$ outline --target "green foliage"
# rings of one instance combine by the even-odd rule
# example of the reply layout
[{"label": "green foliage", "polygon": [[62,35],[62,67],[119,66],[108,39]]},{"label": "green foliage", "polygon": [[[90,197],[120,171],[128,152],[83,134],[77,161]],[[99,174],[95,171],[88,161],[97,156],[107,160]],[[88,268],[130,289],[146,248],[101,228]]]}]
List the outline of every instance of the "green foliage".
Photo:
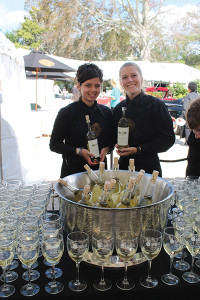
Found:
[{"label": "green foliage", "polygon": [[6,37],[12,41],[16,47],[17,48],[33,49],[38,48],[42,49],[43,38],[42,37],[44,30],[37,22],[28,18],[25,18],[25,21],[21,24],[21,28],[17,30],[10,32],[6,32]]},{"label": "green foliage", "polygon": [[188,93],[188,91],[186,87],[185,88],[185,84],[180,83],[176,82],[178,83],[174,83],[173,86],[168,86],[170,92],[174,98],[184,98]]}]

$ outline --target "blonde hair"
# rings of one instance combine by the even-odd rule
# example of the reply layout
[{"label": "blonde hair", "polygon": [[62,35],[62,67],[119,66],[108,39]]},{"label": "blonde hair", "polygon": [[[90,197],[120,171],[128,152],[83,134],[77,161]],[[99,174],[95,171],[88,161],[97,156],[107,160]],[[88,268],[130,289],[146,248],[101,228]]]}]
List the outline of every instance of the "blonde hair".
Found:
[{"label": "blonde hair", "polygon": [[121,76],[121,72],[122,68],[130,66],[132,66],[136,68],[137,68],[137,69],[142,77],[142,72],[140,68],[136,63],[132,62],[127,62],[123,64],[120,68],[119,72],[119,76]]}]

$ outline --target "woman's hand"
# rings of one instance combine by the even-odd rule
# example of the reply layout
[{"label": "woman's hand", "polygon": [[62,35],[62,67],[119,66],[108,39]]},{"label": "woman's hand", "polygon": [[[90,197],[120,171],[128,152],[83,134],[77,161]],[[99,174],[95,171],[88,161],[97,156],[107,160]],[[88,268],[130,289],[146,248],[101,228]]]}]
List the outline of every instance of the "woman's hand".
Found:
[{"label": "woman's hand", "polygon": [[109,147],[106,147],[101,149],[100,158],[100,162],[103,162],[104,161],[107,154],[109,150]]},{"label": "woman's hand", "polygon": [[82,148],[81,150],[81,154],[84,159],[86,160],[89,165],[96,165],[99,163],[93,162],[91,161],[91,157],[93,157],[95,156],[86,149]]},{"label": "woman's hand", "polygon": [[137,148],[135,147],[131,147],[127,146],[129,147],[119,149],[118,145],[116,145],[114,146],[118,149],[116,151],[118,155],[123,157],[124,156],[129,156],[137,153]]}]

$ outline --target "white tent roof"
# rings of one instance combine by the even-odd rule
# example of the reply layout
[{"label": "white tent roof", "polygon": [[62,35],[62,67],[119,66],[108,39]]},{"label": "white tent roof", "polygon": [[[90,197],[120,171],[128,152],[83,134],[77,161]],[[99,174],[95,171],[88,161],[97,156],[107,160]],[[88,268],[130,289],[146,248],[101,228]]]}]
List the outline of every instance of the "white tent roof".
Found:
[{"label": "white tent roof", "polygon": [[[143,77],[145,81],[159,81],[169,83],[174,83],[178,82],[187,84],[191,81],[200,80],[200,70],[194,68],[189,66],[182,63],[158,63],[143,61],[135,61],[136,64],[138,64],[142,71]],[[91,61],[96,64],[102,69],[104,76],[104,80],[108,80],[113,78],[118,79],[119,70],[122,65],[128,61]],[[48,55],[58,60],[77,70],[80,65],[89,61],[77,60],[73,59],[69,59],[62,57],[52,55]],[[22,49],[17,49],[24,55],[31,51]],[[74,76],[75,78],[75,73],[70,72],[70,76]]]},{"label": "white tent roof", "polygon": [[[149,81],[158,81],[170,83],[180,82],[181,83],[187,83],[199,79],[200,81],[200,70],[194,68],[186,65],[182,63],[155,63],[143,61],[134,61],[138,64],[142,71],[144,80]],[[93,61],[93,63],[97,64],[103,71],[104,76],[104,80],[108,80],[114,78],[118,78],[119,71],[120,67],[127,61]],[[72,67],[76,69],[79,68],[77,67],[87,61],[74,60],[55,56],[53,57]]]}]

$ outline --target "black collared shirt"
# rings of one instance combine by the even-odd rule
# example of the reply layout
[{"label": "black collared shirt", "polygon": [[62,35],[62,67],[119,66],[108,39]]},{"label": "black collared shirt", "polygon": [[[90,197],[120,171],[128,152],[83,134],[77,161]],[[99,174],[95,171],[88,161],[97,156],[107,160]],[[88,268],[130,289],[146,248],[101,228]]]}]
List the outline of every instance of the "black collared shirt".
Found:
[{"label": "black collared shirt", "polygon": [[88,107],[80,98],[79,101],[74,102],[65,107],[60,109],[54,123],[50,141],[50,150],[62,154],[63,158],[66,160],[68,165],[72,170],[68,171],[72,174],[78,172],[86,171],[83,167],[86,162],[83,158],[77,155],[76,154],[75,150],[82,147],[87,149],[86,135],[88,130],[88,128],[85,117],[87,115],[89,115],[91,124],[95,131],[98,140],[99,150],[105,147],[109,147],[111,151],[113,145],[112,140],[112,133],[113,127],[112,114],[110,109],[106,106],[98,104],[96,101],[92,107]]},{"label": "black collared shirt", "polygon": [[[117,142],[117,124],[122,115],[122,106],[127,107],[126,114],[130,124],[129,143],[129,147],[141,147],[141,154],[132,156],[135,160],[136,171],[139,171],[141,167],[148,173],[153,171],[154,167],[161,173],[161,169],[159,165],[159,160],[157,154],[158,153],[166,151],[175,143],[175,137],[173,129],[173,123],[171,118],[164,103],[159,99],[142,92],[131,101],[127,96],[125,100],[118,104],[114,110],[113,114],[115,133],[115,142]],[[128,161],[130,157],[120,158],[120,168],[128,168]]]}]

